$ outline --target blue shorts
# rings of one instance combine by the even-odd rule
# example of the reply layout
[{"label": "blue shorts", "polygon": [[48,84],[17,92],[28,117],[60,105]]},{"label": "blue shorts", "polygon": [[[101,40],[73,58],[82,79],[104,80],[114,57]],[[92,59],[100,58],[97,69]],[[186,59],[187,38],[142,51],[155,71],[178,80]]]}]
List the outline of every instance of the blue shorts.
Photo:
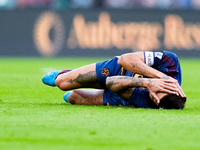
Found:
[{"label": "blue shorts", "polygon": [[130,103],[124,100],[108,89],[104,91],[103,98],[103,105],[119,106],[128,106],[129,104]]},{"label": "blue shorts", "polygon": [[113,59],[101,62],[96,63],[96,71],[97,77],[99,82],[102,87],[102,88],[107,89],[106,84],[106,78],[109,76],[126,75],[124,76],[134,76],[134,73],[132,73],[124,69],[117,63],[118,59],[119,58],[115,57]]},{"label": "blue shorts", "polygon": [[96,69],[97,77],[101,86],[104,88],[108,88],[106,86],[106,78],[109,76],[119,75],[121,71],[121,69],[122,67],[117,63],[118,59],[119,58],[115,57],[113,59],[101,62],[96,63]]}]

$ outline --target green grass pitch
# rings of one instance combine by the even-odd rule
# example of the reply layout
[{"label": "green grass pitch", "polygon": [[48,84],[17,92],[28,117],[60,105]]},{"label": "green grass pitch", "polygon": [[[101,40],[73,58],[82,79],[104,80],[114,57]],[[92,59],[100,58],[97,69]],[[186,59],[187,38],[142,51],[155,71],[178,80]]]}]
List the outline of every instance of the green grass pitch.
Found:
[{"label": "green grass pitch", "polygon": [[65,103],[62,97],[65,92],[55,87],[54,88],[43,85],[41,81],[42,76],[47,72],[56,69],[72,69],[95,62],[105,60],[101,58],[14,58],[0,58],[0,150],[37,150],[41,150],[46,149],[51,150],[92,149],[102,149],[106,150],[121,149],[125,150],[129,149],[142,150],[200,150],[200,60],[198,59],[180,59],[183,76],[183,82],[182,87],[187,96],[187,100],[186,107],[182,110],[165,110],[161,109],[157,110],[106,106],[83,106],[73,105]]}]

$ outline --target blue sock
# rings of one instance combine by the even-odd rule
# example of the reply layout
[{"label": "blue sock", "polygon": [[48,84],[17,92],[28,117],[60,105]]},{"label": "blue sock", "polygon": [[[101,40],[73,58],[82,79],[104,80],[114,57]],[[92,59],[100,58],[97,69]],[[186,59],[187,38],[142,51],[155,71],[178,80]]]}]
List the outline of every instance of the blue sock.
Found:
[{"label": "blue sock", "polygon": [[69,103],[68,98],[68,96],[73,92],[71,91],[69,92],[68,92],[63,95],[63,99],[68,103]]}]

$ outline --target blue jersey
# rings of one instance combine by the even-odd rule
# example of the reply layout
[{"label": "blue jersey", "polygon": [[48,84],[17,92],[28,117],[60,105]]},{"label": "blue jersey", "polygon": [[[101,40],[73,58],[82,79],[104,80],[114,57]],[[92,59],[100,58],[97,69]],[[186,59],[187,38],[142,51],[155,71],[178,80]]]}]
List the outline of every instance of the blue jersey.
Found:
[{"label": "blue jersey", "polygon": [[182,81],[182,76],[180,64],[178,59],[177,55],[171,52],[165,51],[161,52],[144,52],[145,62],[146,64],[159,71],[164,73],[165,74],[174,78],[178,81],[178,82],[180,86]]},{"label": "blue jersey", "polygon": [[[113,59],[102,62],[96,63],[96,69],[97,77],[101,86],[105,89],[105,91],[103,97],[103,104],[106,105],[117,105],[125,106],[132,105],[136,107],[143,108],[154,108],[156,107],[155,103],[153,103],[149,96],[149,94],[148,90],[139,88],[135,88],[129,100],[129,102],[125,101],[119,97],[114,93],[108,89],[107,90],[106,83],[106,78],[109,76],[114,76],[121,75],[133,77],[142,77],[127,70],[122,67],[117,63],[118,59],[119,58],[115,57]],[[176,79],[179,83],[181,86],[181,81],[182,79],[180,64],[177,57],[174,53],[166,51],[162,51],[164,52],[144,52],[144,56],[145,62],[148,66],[154,67],[153,68],[162,72]]]},{"label": "blue jersey", "polygon": [[133,106],[139,108],[158,108],[156,104],[150,99],[148,90],[147,89],[135,88],[128,102],[119,97],[116,93],[114,93],[108,89],[105,89],[103,96],[103,103],[104,105],[121,106]]}]

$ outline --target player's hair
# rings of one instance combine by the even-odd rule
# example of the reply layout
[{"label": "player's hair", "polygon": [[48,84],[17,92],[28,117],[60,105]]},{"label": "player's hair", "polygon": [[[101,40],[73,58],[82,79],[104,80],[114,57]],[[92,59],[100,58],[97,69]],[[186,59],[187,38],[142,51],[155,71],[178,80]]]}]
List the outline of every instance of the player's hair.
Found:
[{"label": "player's hair", "polygon": [[177,96],[176,94],[168,94],[165,96],[160,100],[159,107],[165,109],[183,109],[185,105],[186,99],[186,97]]}]

